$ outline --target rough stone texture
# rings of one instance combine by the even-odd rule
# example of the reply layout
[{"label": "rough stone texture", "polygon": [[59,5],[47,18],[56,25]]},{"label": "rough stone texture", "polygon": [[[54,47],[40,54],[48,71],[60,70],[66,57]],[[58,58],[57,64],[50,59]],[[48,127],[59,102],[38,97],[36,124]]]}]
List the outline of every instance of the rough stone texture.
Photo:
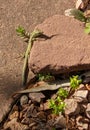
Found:
[{"label": "rough stone texture", "polygon": [[43,40],[41,39],[35,42],[32,48],[30,58],[29,63],[31,70],[35,73],[41,73],[41,72],[45,73],[49,72],[53,74],[58,74],[66,72],[76,71],[77,70],[81,70],[90,69],[90,36],[84,33],[84,24],[77,20],[76,19],[60,15],[56,15],[47,19],[41,24],[40,24],[35,28],[37,28],[43,31],[45,35],[49,36],[50,38],[46,40]]},{"label": "rough stone texture", "polygon": [[20,105],[22,106],[28,103],[28,96],[24,95],[20,98]]},{"label": "rough stone texture", "polygon": [[77,115],[78,115],[80,111],[80,108],[77,102],[73,99],[65,99],[65,103],[66,105],[65,110],[65,114],[68,115],[74,115],[72,116]]},{"label": "rough stone texture", "polygon": [[39,92],[37,93],[29,93],[29,98],[34,102],[38,102],[39,104],[42,100],[43,98],[44,100],[45,96],[43,93]]},{"label": "rough stone texture", "polygon": [[75,100],[80,103],[83,102],[88,102],[87,98],[88,94],[88,90],[79,90],[75,92],[74,95],[73,95]]},{"label": "rough stone texture", "polygon": [[0,0],[0,122],[1,122],[4,115],[6,115],[6,111],[7,113],[11,107],[12,99],[10,99],[11,95],[22,88],[21,83],[21,77],[23,61],[20,56],[23,54],[27,45],[28,44],[23,43],[21,38],[20,40],[20,38],[16,36],[15,28],[19,25],[20,25],[24,26],[26,30],[31,32],[32,29],[39,23],[40,23],[46,18],[55,14],[63,14],[65,9],[70,8],[72,8],[74,5],[74,1],[71,0],[67,1],[69,0],[62,1],[64,0],[27,0],[12,0],[14,1],[8,0]]}]

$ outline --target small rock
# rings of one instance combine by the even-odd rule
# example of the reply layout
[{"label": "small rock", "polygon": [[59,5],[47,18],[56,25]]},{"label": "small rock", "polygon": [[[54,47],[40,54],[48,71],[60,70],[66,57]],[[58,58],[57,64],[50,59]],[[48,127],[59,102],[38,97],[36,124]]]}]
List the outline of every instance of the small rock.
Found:
[{"label": "small rock", "polygon": [[26,114],[25,112],[25,117],[28,118],[32,117],[36,117],[37,111],[34,105],[35,104],[31,104],[29,108],[28,107]]},{"label": "small rock", "polygon": [[66,99],[65,102],[66,105],[65,110],[65,114],[68,115],[74,115],[72,116],[79,114],[80,110],[79,104],[73,99]]},{"label": "small rock", "polygon": [[17,122],[17,118],[15,118],[5,124],[4,127],[5,130],[9,130],[7,129],[14,130],[24,130],[28,129],[28,126],[26,125],[20,124],[22,123]]},{"label": "small rock", "polygon": [[66,128],[66,120],[64,116],[63,115],[59,115],[61,116],[57,117],[55,122],[54,123],[55,128]]},{"label": "small rock", "polygon": [[86,115],[90,120],[90,103],[88,103],[86,111]]},{"label": "small rock", "polygon": [[43,111],[48,110],[50,109],[49,104],[49,102],[47,101],[44,103],[40,104],[40,106],[39,110],[45,110]]},{"label": "small rock", "polygon": [[37,93],[29,93],[29,97],[32,101],[40,103],[43,98],[45,98],[45,95],[43,93],[39,92]]},{"label": "small rock", "polygon": [[19,113],[20,112],[17,111],[13,112],[13,113],[9,115],[9,119],[12,120],[14,118],[18,118],[19,117]]},{"label": "small rock", "polygon": [[28,103],[28,97],[25,95],[24,95],[20,98],[20,102],[21,106],[22,106]]},{"label": "small rock", "polygon": [[81,116],[78,116],[76,119],[76,124],[78,128],[78,130],[88,130],[88,126],[89,120],[88,119]]},{"label": "small rock", "polygon": [[76,89],[78,90],[85,90],[85,85],[84,84],[80,84],[79,87],[79,88]]},{"label": "small rock", "polygon": [[87,98],[88,94],[88,90],[79,90],[75,92],[74,95],[73,95],[75,100],[80,103],[83,102],[88,102]]}]

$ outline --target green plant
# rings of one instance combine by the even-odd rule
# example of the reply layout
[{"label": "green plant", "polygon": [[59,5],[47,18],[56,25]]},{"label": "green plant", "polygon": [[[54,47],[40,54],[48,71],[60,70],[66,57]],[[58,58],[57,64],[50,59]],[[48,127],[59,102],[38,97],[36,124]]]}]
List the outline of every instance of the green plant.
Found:
[{"label": "green plant", "polygon": [[41,32],[41,31],[37,29],[35,30],[31,33],[27,33],[23,27],[20,26],[16,29],[17,35],[21,36],[19,37],[27,38],[25,41],[29,42],[28,43],[27,49],[24,56],[25,60],[24,58],[24,63],[22,73],[22,84],[25,85],[26,85],[27,80],[28,76],[29,69],[28,66],[28,58],[30,54],[30,53],[33,43],[36,39],[36,38],[41,36],[42,34],[43,36],[43,32]]},{"label": "green plant", "polygon": [[62,88],[60,88],[57,93],[57,95],[61,97],[62,98],[67,98],[67,97],[69,93],[68,91]]},{"label": "green plant", "polygon": [[30,33],[26,32],[27,31],[23,28],[25,27],[19,26],[17,27],[19,28],[16,28],[17,35],[21,37],[26,39],[27,37],[29,40],[30,36]]},{"label": "green plant", "polygon": [[90,34],[90,23],[86,23],[85,28],[85,30],[84,30],[86,34]]},{"label": "green plant", "polygon": [[49,102],[49,106],[52,110],[53,113],[58,115],[60,112],[62,112],[60,113],[64,112],[65,104],[63,100],[61,100],[61,99],[58,95],[54,101],[54,99],[50,99]]},{"label": "green plant", "polygon": [[82,22],[87,22],[87,18],[85,17],[83,12],[77,9],[73,9],[70,11],[71,15],[75,16],[73,17]]},{"label": "green plant", "polygon": [[47,74],[38,74],[37,77],[39,81],[47,81],[52,78],[54,77],[49,73]]},{"label": "green plant", "polygon": [[80,83],[82,82],[81,78],[80,80],[78,75],[77,75],[75,76],[70,77],[70,86],[72,90],[74,90],[78,88]]}]

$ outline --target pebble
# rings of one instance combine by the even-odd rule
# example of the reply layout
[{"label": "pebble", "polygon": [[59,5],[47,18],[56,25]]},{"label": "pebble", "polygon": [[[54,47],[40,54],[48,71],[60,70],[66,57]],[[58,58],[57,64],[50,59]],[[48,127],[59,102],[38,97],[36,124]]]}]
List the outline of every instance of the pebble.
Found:
[{"label": "pebble", "polygon": [[40,103],[43,98],[44,100],[45,96],[43,93],[39,92],[37,93],[29,93],[29,97],[33,102],[37,102]]},{"label": "pebble", "polygon": [[79,114],[80,110],[79,104],[72,98],[73,99],[65,99],[65,103],[66,105],[65,110],[65,114],[68,115],[74,115],[72,116]]},{"label": "pebble", "polygon": [[20,98],[20,105],[22,106],[28,103],[28,96],[24,95]]},{"label": "pebble", "polygon": [[83,102],[83,103],[88,102],[87,98],[88,94],[88,90],[79,90],[75,92],[73,96],[75,98],[73,99],[77,99],[75,100],[80,103]]},{"label": "pebble", "polygon": [[10,113],[9,119],[11,120],[15,118],[18,118],[19,117],[19,113],[20,112],[17,111],[13,112],[11,115]]},{"label": "pebble", "polygon": [[56,128],[66,128],[66,120],[64,116],[63,115],[59,115],[59,117],[57,117],[55,123],[54,121],[54,126],[56,126]]}]

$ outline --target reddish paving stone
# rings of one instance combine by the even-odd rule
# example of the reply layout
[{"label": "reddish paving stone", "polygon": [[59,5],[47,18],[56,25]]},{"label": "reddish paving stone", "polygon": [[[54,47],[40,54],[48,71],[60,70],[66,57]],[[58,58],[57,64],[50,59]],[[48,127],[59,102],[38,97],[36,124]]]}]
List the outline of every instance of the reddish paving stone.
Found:
[{"label": "reddish paving stone", "polygon": [[90,36],[84,33],[84,24],[77,20],[76,19],[60,15],[56,15],[47,19],[41,24],[40,24],[35,28],[37,28],[43,31],[47,36],[51,37],[50,39],[44,40],[41,39],[35,42],[32,48],[29,63],[30,69],[35,73],[48,73],[57,74],[75,71],[81,70],[85,70],[90,69]]}]

